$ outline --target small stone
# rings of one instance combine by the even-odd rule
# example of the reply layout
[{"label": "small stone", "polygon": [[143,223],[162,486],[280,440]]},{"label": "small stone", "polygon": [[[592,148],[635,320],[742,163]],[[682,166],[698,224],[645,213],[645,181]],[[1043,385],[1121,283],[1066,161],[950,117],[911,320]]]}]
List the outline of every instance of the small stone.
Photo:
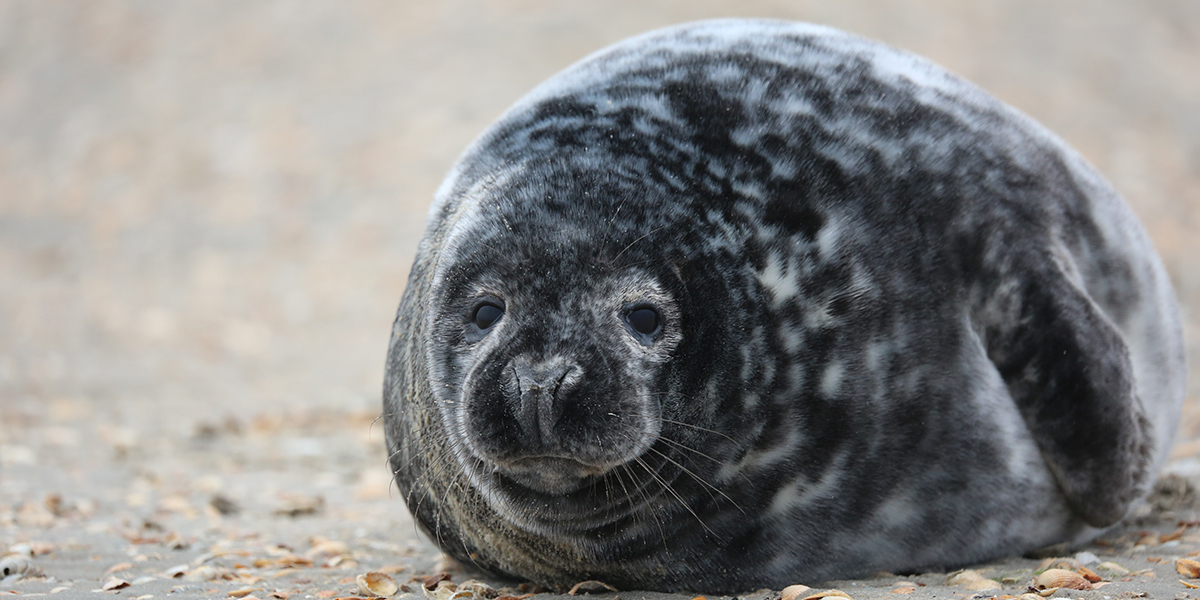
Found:
[{"label": "small stone", "polygon": [[220,514],[224,516],[228,516],[236,514],[240,512],[240,506],[232,500],[221,494],[214,494],[210,500],[209,504]]},{"label": "small stone", "polygon": [[296,517],[316,514],[322,511],[324,507],[324,500],[322,496],[288,495],[283,495],[281,506],[274,511],[276,515],[295,518]]}]

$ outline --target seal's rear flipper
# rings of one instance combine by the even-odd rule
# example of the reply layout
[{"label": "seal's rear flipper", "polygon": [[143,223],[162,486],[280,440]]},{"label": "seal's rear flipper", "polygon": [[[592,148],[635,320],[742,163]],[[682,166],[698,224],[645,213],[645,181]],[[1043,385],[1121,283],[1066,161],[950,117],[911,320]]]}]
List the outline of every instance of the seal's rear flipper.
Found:
[{"label": "seal's rear flipper", "polygon": [[1051,273],[1025,278],[1013,305],[1015,318],[987,327],[988,353],[1009,389],[1045,461],[1072,508],[1085,522],[1095,527],[1107,527],[1119,521],[1151,484],[1149,471],[1155,436],[1136,391],[1128,347],[1113,323],[1087,294],[1056,269]]}]

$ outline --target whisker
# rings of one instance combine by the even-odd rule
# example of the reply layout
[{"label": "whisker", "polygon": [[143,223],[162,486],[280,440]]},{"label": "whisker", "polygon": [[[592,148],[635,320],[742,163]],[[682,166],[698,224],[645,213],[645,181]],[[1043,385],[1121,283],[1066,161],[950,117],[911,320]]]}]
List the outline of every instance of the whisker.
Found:
[{"label": "whisker", "polygon": [[598,247],[602,249],[607,245],[609,236],[612,230],[612,228],[621,210],[629,198],[627,195],[622,197],[621,201],[616,208],[612,216],[608,221],[603,237]]},{"label": "whisker", "polygon": [[633,460],[638,464],[642,465],[652,477],[662,485],[664,489],[674,497],[683,508],[689,512],[706,531],[712,535],[717,535],[707,525],[703,520],[682,497],[679,493],[675,490],[656,473],[651,470],[639,456]]},{"label": "whisker", "polygon": [[[643,487],[640,491],[643,499],[643,504],[653,519],[657,528],[660,533],[660,537],[664,550],[667,546],[667,538],[660,519]],[[662,482],[644,462],[639,459],[635,459],[635,463],[642,467],[655,481],[662,485]],[[636,481],[628,462],[622,465],[630,477],[631,481]]]},{"label": "whisker", "polygon": [[663,225],[653,229],[637,238],[620,251],[617,255],[613,257],[612,262],[615,263],[617,259],[634,245],[651,235],[667,227],[669,225]]},{"label": "whisker", "polygon": [[736,444],[737,440],[723,433],[710,429],[684,422],[665,418],[666,417],[658,417],[662,422],[684,427],[688,427],[701,432],[713,434],[724,438],[729,441]]},{"label": "whisker", "polygon": [[716,501],[715,495],[713,497],[713,492],[721,496],[737,509],[744,515],[746,514],[738,504],[722,490],[708,482],[662,452],[652,448],[648,450],[653,452],[673,464],[700,484],[709,494],[712,499]]},{"label": "whisker", "polygon": [[718,465],[725,464],[720,460],[715,458],[705,453],[685,445],[669,438],[660,435],[658,439],[675,447],[695,454],[707,459]]}]

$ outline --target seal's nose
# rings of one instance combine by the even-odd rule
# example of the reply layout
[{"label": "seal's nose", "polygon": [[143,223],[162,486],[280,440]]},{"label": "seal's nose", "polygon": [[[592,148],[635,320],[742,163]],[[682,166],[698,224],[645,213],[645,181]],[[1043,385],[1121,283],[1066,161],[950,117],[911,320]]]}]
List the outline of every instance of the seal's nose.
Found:
[{"label": "seal's nose", "polygon": [[520,396],[517,419],[527,434],[535,435],[545,448],[557,447],[554,429],[563,413],[566,404],[563,400],[582,378],[582,369],[574,362],[558,359],[545,361],[514,364],[514,372]]}]

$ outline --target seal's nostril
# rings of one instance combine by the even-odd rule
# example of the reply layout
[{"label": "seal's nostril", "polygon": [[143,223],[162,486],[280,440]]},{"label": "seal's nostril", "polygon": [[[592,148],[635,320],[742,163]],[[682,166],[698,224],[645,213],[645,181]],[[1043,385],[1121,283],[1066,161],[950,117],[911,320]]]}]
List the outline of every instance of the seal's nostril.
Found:
[{"label": "seal's nostril", "polygon": [[522,430],[532,438],[525,441],[544,450],[558,448],[563,441],[556,428],[566,409],[564,400],[567,393],[574,389],[582,379],[583,369],[576,363],[557,356],[548,360],[534,361],[526,359],[514,360],[512,370],[518,392],[515,402],[515,416]]},{"label": "seal's nostril", "polygon": [[580,368],[576,365],[557,360],[531,364],[522,364],[514,365],[514,372],[518,382],[518,386],[522,396],[529,393],[544,393],[554,397],[564,383],[571,379],[575,372],[581,372]]}]

